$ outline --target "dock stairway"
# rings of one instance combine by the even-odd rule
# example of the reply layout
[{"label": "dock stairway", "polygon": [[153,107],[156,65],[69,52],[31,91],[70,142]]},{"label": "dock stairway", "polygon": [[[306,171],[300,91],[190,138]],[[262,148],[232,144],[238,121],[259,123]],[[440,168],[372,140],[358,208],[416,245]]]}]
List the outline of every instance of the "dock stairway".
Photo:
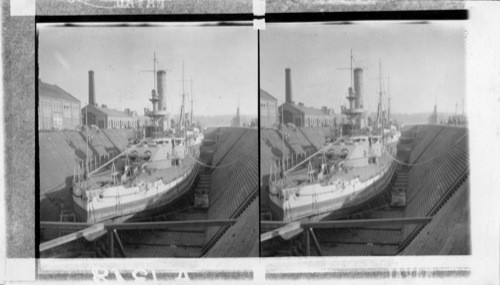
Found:
[{"label": "dock stairway", "polygon": [[[58,221],[63,222],[77,222],[77,220],[74,212],[73,209],[70,208],[65,206],[64,202],[61,206],[60,220]],[[58,234],[60,238],[60,236],[63,236],[71,233],[74,231],[68,230],[59,230]]]},{"label": "dock stairway", "polygon": [[210,190],[211,176],[212,175],[206,174],[200,174],[199,179],[194,191],[194,208],[197,209],[205,210],[206,211],[209,207],[209,198],[208,194]]},{"label": "dock stairway", "polygon": [[406,205],[406,196],[405,194],[407,189],[408,181],[408,172],[409,170],[407,166],[402,166],[397,168],[396,175],[396,180],[394,184],[391,189],[391,199],[390,206],[397,208],[404,208]]}]

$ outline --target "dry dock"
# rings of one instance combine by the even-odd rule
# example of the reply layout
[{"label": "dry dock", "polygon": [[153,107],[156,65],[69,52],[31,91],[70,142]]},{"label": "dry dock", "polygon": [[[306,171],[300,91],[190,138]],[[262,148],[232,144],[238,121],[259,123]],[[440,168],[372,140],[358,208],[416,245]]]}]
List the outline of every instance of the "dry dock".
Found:
[{"label": "dry dock", "polygon": [[[301,235],[291,240],[283,240],[280,236],[261,243],[262,256],[321,255],[332,256],[367,255],[437,255],[470,254],[469,181],[468,130],[464,128],[434,125],[408,126],[403,129],[401,142],[398,148],[397,158],[400,162],[392,181],[383,194],[375,198],[356,212],[342,218],[339,224],[332,223],[327,228],[317,225],[310,225],[312,231],[306,229],[307,235]],[[269,164],[280,159],[282,142],[280,138],[280,132],[275,130],[263,130],[261,138],[261,176],[265,177],[269,175]],[[285,158],[299,154],[293,151],[300,146],[304,151],[318,148],[312,142],[324,131],[311,129],[301,130],[299,134],[287,131],[293,138],[288,138],[293,144],[285,144]],[[267,179],[263,179],[261,194],[261,219],[270,220],[272,216],[267,208]],[[405,207],[390,207],[395,192],[404,192],[406,203]],[[273,229],[264,221],[260,227],[263,233]]]},{"label": "dry dock", "polygon": [[[146,219],[133,221],[145,229],[117,228],[118,237],[110,239],[105,237],[92,242],[79,239],[42,252],[42,256],[79,257],[99,257],[124,255],[128,257],[235,257],[258,256],[258,157],[257,130],[245,128],[216,128],[207,132],[201,151],[200,161],[203,166],[193,188],[189,193],[164,212],[159,212]],[[51,221],[56,222],[72,220],[71,209],[70,188],[74,163],[78,160],[84,159],[86,149],[85,136],[77,132],[40,133],[40,219],[42,223]],[[90,150],[93,156],[104,161],[125,148],[131,133],[124,131],[107,131],[101,130],[97,133],[93,130]],[[75,231],[71,229],[57,228],[46,228],[42,227],[42,243],[56,239]],[[207,191],[209,203],[207,210],[193,208],[194,195],[196,191]],[[219,223],[215,226],[209,225],[203,226],[204,220]],[[167,226],[156,227],[160,223],[172,223]],[[191,221],[201,222],[201,224],[186,225]]]}]

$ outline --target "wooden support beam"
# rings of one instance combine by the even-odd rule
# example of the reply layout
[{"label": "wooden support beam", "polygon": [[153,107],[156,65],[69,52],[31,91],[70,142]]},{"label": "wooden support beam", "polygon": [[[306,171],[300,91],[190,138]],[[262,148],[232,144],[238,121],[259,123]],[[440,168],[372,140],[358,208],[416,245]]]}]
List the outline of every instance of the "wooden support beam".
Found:
[{"label": "wooden support beam", "polygon": [[216,227],[233,225],[238,219],[229,219],[227,220],[204,220],[182,221],[153,222],[122,223],[120,224],[107,224],[105,229],[120,230],[132,230],[155,229],[175,228],[192,227],[200,227],[204,228],[211,227]]},{"label": "wooden support beam", "polygon": [[316,237],[312,228],[309,228],[310,234],[312,238],[313,242],[313,246],[314,246],[317,252],[318,256],[322,256],[322,254],[321,250],[320,245]]},{"label": "wooden support beam", "polygon": [[303,240],[306,253],[305,255],[308,256],[310,256],[310,241],[309,230],[305,230],[304,232],[303,230]]},{"label": "wooden support beam", "polygon": [[[308,222],[301,222],[300,225],[303,228],[342,228],[355,227],[370,226],[393,225],[423,224],[430,222],[432,219],[432,217],[413,217],[411,218],[398,218],[376,219],[369,219],[347,220],[334,220],[330,221]],[[286,222],[274,221],[260,221],[261,228],[277,228],[285,226],[289,223]]]},{"label": "wooden support beam", "polygon": [[418,218],[403,218],[381,219],[369,219],[357,220],[341,221],[343,220],[335,221],[307,222],[300,225],[304,228],[330,228],[355,227],[379,225],[392,225],[423,224],[430,222],[432,219],[432,217],[420,217]]},{"label": "wooden support beam", "polygon": [[108,246],[109,256],[110,258],[114,258],[114,239],[113,232],[112,230],[108,230],[107,234],[108,238]]},{"label": "wooden support beam", "polygon": [[[108,231],[108,235],[110,235],[109,231],[118,230],[134,230],[157,229],[177,228],[194,227],[199,227],[203,228],[212,227],[230,226],[236,223],[237,219],[230,219],[226,220],[206,220],[184,221],[152,222],[114,224],[107,222],[96,224],[58,222],[41,222],[41,228],[67,229],[80,230],[76,232],[45,242],[40,245],[40,252],[44,251],[49,249],[75,240],[82,237],[85,237],[89,239],[99,233]],[[107,241],[110,241],[109,236]]]},{"label": "wooden support beam", "polygon": [[116,239],[120,253],[125,259],[126,255],[123,244],[122,243],[117,231],[115,230],[113,230],[113,233]]},{"label": "wooden support beam", "polygon": [[288,239],[286,237],[292,234],[295,235],[301,232],[299,221],[294,223],[289,223],[282,227],[265,233],[261,234],[260,239],[261,242],[263,242],[270,239],[274,237],[281,236],[286,239]]},{"label": "wooden support beam", "polygon": [[52,229],[76,230],[80,230],[88,228],[94,225],[92,224],[87,223],[69,222],[46,222],[42,221],[41,223],[40,221],[40,228],[43,229],[49,228]]},{"label": "wooden support beam", "polygon": [[39,248],[40,252],[42,252],[51,248],[70,242],[82,237],[86,237],[96,232],[102,231],[105,227],[104,223],[99,223],[82,230],[63,236],[43,243],[41,243]]}]

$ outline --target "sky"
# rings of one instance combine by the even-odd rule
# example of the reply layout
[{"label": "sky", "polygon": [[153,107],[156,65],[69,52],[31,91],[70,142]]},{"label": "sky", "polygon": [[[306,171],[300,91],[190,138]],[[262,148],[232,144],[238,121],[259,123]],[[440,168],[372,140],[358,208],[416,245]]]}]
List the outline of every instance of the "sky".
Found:
[{"label": "sky", "polygon": [[142,116],[145,107],[152,109],[152,104],[148,100],[154,85],[152,72],[140,72],[144,70],[153,70],[153,56],[155,52],[158,63],[157,69],[167,70],[167,110],[173,114],[179,114],[182,99],[182,67],[184,62],[185,93],[193,94],[193,107],[195,115],[220,115],[235,114],[239,104],[241,114],[257,116],[258,109],[257,84],[257,33],[249,26],[210,26],[176,25],[172,24],[159,27],[118,27],[90,25],[86,26],[68,27],[45,25],[38,25],[39,33],[39,51],[38,55],[39,77],[43,82],[57,85],[81,101],[82,107],[88,103],[88,71],[94,69],[96,101],[99,105],[104,104],[111,108],[121,110],[128,108],[135,110]]},{"label": "sky", "polygon": [[465,92],[465,56],[465,31],[461,22],[440,21],[427,23],[393,22],[361,22],[354,24],[342,25],[313,23],[301,24],[269,24],[261,34],[260,40],[261,66],[261,87],[282,102],[285,100],[285,67],[291,68],[293,99],[296,103],[302,102],[307,106],[316,107],[327,106],[339,113],[341,105],[347,105],[347,91],[350,85],[350,52],[352,48],[354,60],[354,67],[364,68],[364,89],[365,107],[370,111],[376,111],[379,95],[379,61],[382,65],[382,86],[385,102],[387,101],[387,86],[389,86],[392,113],[409,113],[432,112],[436,99],[438,112],[455,112],[456,103],[461,113]]}]

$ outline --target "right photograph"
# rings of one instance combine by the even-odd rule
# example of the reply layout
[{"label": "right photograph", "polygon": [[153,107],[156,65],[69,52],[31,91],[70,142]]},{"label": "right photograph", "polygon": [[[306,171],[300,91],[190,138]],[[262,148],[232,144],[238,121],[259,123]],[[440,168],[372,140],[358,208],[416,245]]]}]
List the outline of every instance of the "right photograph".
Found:
[{"label": "right photograph", "polygon": [[469,180],[469,138],[467,118],[465,30],[461,21],[381,22],[327,23],[270,24],[260,34],[260,207],[261,257],[296,256],[384,256],[407,255],[471,255]]}]

